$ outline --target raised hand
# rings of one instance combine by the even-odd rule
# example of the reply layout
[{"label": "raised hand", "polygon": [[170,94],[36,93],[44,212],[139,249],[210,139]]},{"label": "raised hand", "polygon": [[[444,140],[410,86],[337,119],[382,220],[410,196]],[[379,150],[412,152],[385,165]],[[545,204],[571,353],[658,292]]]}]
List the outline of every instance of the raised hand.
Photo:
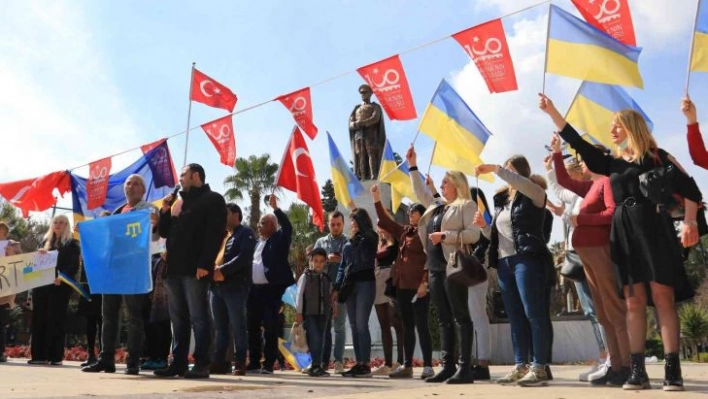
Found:
[{"label": "raised hand", "polygon": [[682,113],[686,116],[687,122],[689,124],[693,124],[697,122],[697,113],[695,105],[687,96],[682,101],[681,109]]},{"label": "raised hand", "polygon": [[498,172],[499,168],[499,165],[487,164],[484,164],[477,166],[475,170],[476,174],[477,175],[481,175]]},{"label": "raised hand", "polygon": [[417,155],[413,146],[411,145],[406,154],[406,159],[408,162],[409,167],[413,167],[417,166]]}]

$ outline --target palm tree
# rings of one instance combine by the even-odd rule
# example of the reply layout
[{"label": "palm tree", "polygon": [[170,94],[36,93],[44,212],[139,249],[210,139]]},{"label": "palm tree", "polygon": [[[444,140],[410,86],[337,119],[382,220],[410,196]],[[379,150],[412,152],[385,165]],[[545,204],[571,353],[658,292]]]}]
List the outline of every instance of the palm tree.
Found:
[{"label": "palm tree", "polygon": [[260,219],[261,215],[261,207],[262,195],[266,193],[281,193],[280,189],[276,184],[275,180],[279,165],[275,163],[270,163],[270,154],[264,154],[259,157],[252,155],[247,159],[243,158],[238,158],[235,163],[234,168],[236,174],[227,177],[224,181],[227,190],[224,195],[227,200],[243,200],[246,192],[250,201],[249,218],[248,222],[251,228],[255,230]]}]

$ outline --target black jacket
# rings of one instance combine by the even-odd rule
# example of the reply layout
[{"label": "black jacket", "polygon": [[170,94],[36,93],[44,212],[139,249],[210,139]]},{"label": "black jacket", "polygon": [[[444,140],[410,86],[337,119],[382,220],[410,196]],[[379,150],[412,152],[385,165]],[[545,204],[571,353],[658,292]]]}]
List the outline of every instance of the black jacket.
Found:
[{"label": "black jacket", "polygon": [[[79,242],[72,238],[63,245],[56,247],[53,240],[50,250],[58,250],[55,276],[56,275],[58,278],[58,273],[61,272],[72,279],[76,279],[79,269],[79,261],[81,252]],[[40,248],[44,248],[44,243],[43,243]]]},{"label": "black jacket", "polygon": [[354,273],[369,269],[374,270],[378,245],[378,236],[373,230],[369,230],[363,233],[358,233],[351,238],[349,242],[345,244],[342,254],[342,260],[339,267],[334,289],[339,290],[344,279],[345,275],[350,275]]},{"label": "black jacket", "polygon": [[167,239],[167,248],[168,258],[166,275],[171,276],[195,276],[197,267],[213,271],[215,261],[222,244],[226,227],[226,210],[224,198],[219,194],[210,190],[208,184],[198,188],[192,188],[189,192],[181,191],[182,202],[181,211],[178,216],[172,216],[171,211],[160,212],[159,231],[160,236]]},{"label": "black jacket", "polygon": [[220,269],[224,277],[224,281],[215,283],[216,284],[231,284],[246,285],[250,284],[252,277],[252,271],[253,257],[256,244],[255,236],[252,230],[247,226],[241,225],[236,228],[231,236],[226,242],[224,254],[224,263]]},{"label": "black jacket", "polygon": [[273,212],[277,218],[280,228],[267,239],[262,252],[262,259],[266,278],[269,284],[284,286],[290,286],[295,283],[294,277],[288,261],[288,256],[290,249],[292,238],[292,226],[286,214],[281,209],[277,209]]},{"label": "black jacket", "polygon": [[[533,201],[522,194],[517,192],[511,207],[511,216],[515,248],[518,255],[533,255],[545,257],[550,257],[550,252],[546,246],[547,239],[545,230],[546,208],[540,208],[534,205]],[[489,267],[497,268],[499,259],[498,250],[498,233],[495,222],[492,227],[492,231],[488,255]],[[508,201],[508,192],[505,190],[495,195],[494,200],[495,214],[498,215]]]}]

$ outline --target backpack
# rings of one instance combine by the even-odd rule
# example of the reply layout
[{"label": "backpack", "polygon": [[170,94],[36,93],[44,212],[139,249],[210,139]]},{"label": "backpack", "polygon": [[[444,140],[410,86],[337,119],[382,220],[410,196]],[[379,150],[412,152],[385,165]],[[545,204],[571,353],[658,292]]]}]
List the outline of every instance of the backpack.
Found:
[{"label": "backpack", "polygon": [[657,149],[654,149],[654,162],[659,164],[656,167],[639,175],[639,187],[643,196],[669,213],[672,219],[676,219],[683,218],[685,212],[683,198],[675,192],[674,182],[676,173],[683,173],[667,158],[663,160]]}]

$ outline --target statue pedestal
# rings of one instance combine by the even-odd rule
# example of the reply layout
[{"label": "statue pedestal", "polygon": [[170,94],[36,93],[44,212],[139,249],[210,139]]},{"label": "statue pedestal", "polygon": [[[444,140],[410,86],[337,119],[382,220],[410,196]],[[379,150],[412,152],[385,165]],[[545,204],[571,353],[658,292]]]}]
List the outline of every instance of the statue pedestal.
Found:
[{"label": "statue pedestal", "polygon": [[[356,207],[367,211],[372,220],[373,225],[375,226],[377,220],[376,213],[370,190],[372,186],[378,183],[376,180],[369,180],[361,182],[365,190],[363,194],[352,199]],[[390,209],[391,207],[391,189],[390,184],[379,184],[379,189],[381,201],[385,208]],[[345,232],[348,232],[349,228],[349,217],[351,210],[346,208],[343,204],[339,203],[338,208],[345,216]]]}]

